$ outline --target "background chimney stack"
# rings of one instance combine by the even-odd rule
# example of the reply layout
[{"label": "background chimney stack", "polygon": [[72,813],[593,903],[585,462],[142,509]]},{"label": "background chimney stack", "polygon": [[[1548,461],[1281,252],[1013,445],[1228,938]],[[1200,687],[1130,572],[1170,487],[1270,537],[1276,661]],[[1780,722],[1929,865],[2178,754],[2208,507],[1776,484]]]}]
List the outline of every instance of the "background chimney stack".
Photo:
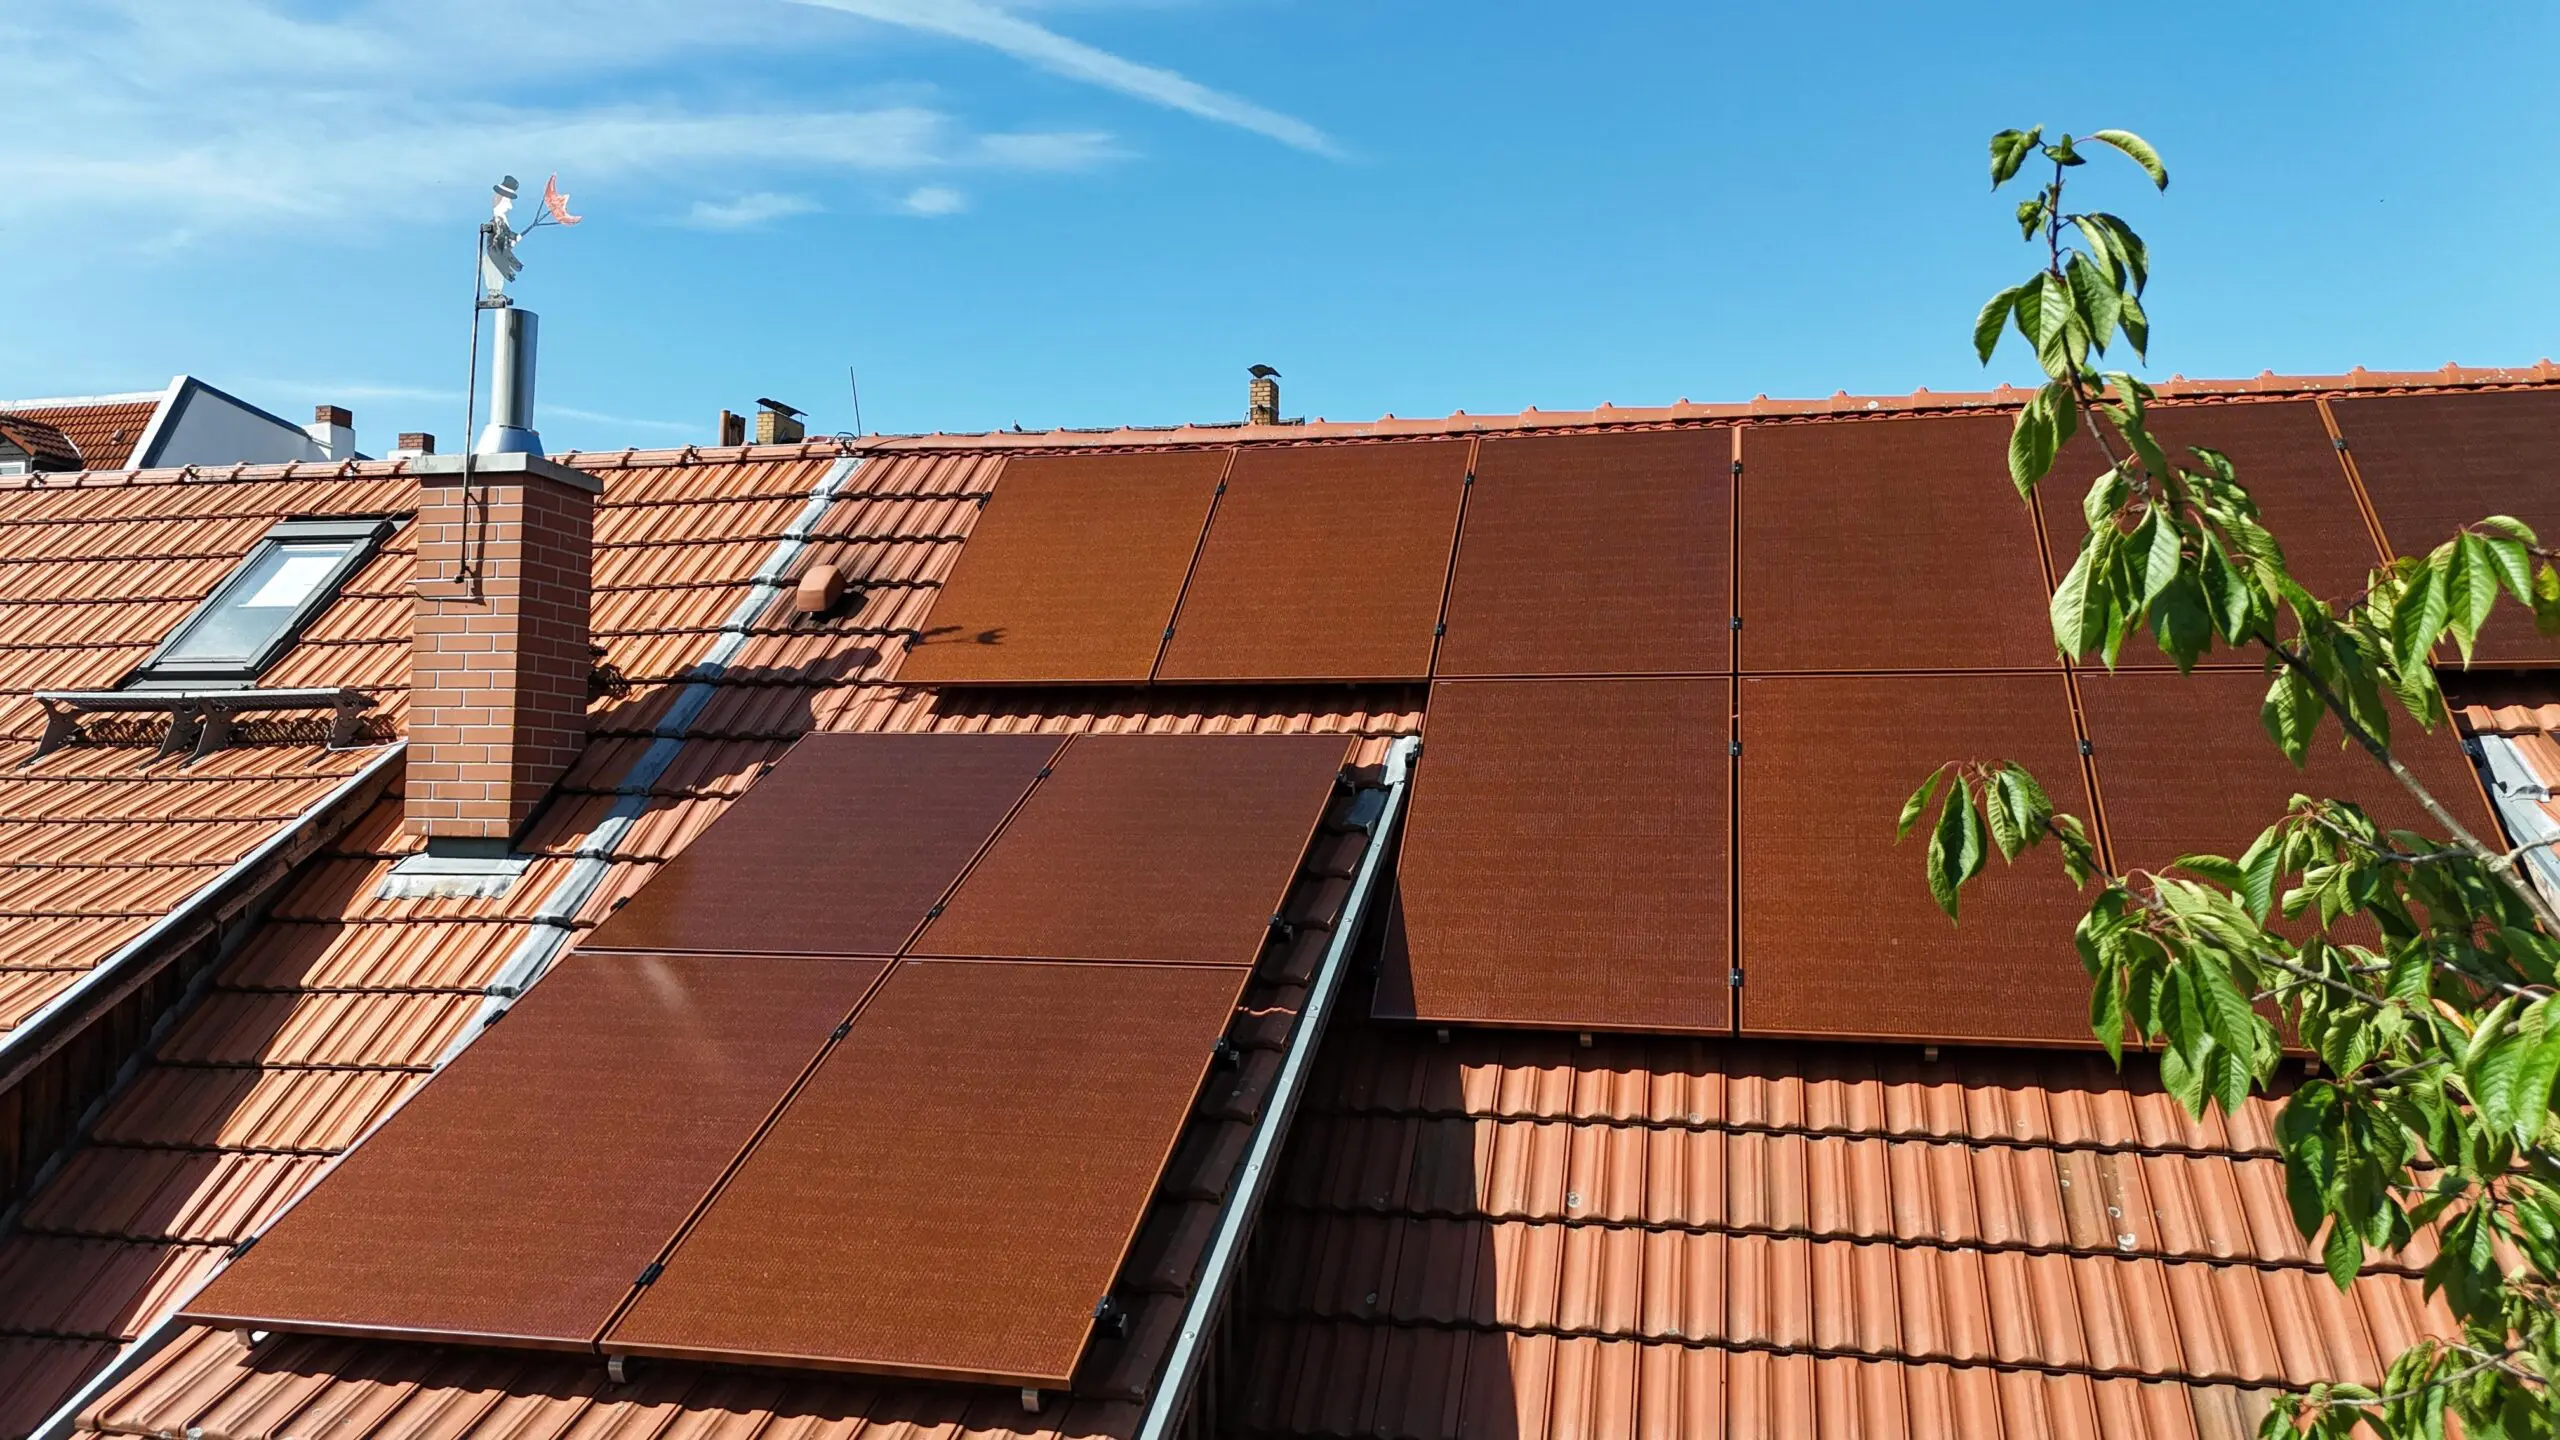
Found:
[{"label": "background chimney stack", "polygon": [[408,460],[434,454],[436,450],[436,437],[430,432],[401,432],[398,437],[398,444],[388,458],[399,460]]},{"label": "background chimney stack", "polygon": [[769,398],[759,397],[756,403],[759,408],[756,417],[756,442],[760,444],[793,443],[805,439],[804,411]]},{"label": "background chimney stack", "polygon": [[339,406],[324,404],[315,407],[313,421],[305,430],[322,449],[325,458],[335,460],[354,458],[356,454],[356,440],[351,411]]},{"label": "background chimney stack", "polygon": [[1250,370],[1247,423],[1253,425],[1276,425],[1280,423],[1279,372],[1269,365],[1255,364]]},{"label": "background chimney stack", "polygon": [[724,408],[719,413],[716,445],[723,447],[743,446],[746,442],[746,424],[745,417]]}]

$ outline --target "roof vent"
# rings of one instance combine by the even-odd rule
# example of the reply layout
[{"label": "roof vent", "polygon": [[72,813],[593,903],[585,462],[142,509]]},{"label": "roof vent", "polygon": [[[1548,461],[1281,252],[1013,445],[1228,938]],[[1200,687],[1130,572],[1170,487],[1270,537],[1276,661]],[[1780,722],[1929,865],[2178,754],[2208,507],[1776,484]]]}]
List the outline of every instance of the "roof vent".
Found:
[{"label": "roof vent", "polygon": [[1268,364],[1254,364],[1250,369],[1247,424],[1256,425],[1276,425],[1280,423],[1279,372]]},{"label": "roof vent", "polygon": [[794,443],[805,439],[804,411],[769,398],[759,397],[756,419],[756,444]]}]

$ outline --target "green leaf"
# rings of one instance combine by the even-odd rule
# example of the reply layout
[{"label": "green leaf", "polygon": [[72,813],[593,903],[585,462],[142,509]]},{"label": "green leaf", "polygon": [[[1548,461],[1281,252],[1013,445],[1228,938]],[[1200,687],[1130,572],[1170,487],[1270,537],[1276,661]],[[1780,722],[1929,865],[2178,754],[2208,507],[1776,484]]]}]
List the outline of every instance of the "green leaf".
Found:
[{"label": "green leaf", "polygon": [[2322,1250],[2323,1266],[2338,1289],[2343,1292],[2351,1288],[2361,1267],[2365,1251],[2361,1239],[2350,1226],[2340,1221],[2331,1225]]},{"label": "green leaf", "polygon": [[1917,820],[1937,793],[1952,766],[1951,761],[1931,773],[1918,789],[1906,800],[1897,821],[1896,838],[1897,844],[1907,837]]},{"label": "green leaf", "polygon": [[2147,314],[2138,299],[2139,285],[2135,289],[2119,294],[2118,321],[2130,347],[2138,359],[2147,359],[2147,346],[2150,333]]},{"label": "green leaf", "polygon": [[2093,349],[2103,351],[2112,338],[2117,325],[2119,306],[2118,292],[2112,281],[2084,256],[2074,255],[2066,265],[2066,275],[2076,310]]},{"label": "green leaf", "polygon": [[2144,555],[2140,602],[2145,608],[2161,595],[2177,577],[2181,559],[2181,534],[2165,507],[2154,504],[2135,535],[2135,543]]},{"label": "green leaf", "polygon": [[1958,812],[1958,830],[1955,854],[1957,869],[1956,882],[1959,886],[1980,874],[1988,859],[1983,823],[1975,805],[1975,796],[1970,782],[1959,776],[1958,798],[1964,803],[1948,807]]},{"label": "green leaf", "polygon": [[2161,650],[2175,659],[2182,673],[2188,671],[2210,646],[2213,632],[2211,618],[2199,580],[2194,575],[2182,573],[2150,607],[2150,624]]},{"label": "green leaf", "polygon": [[2092,862],[2095,852],[2084,827],[2077,817],[2066,814],[2053,814],[2050,823],[2067,839],[2061,850],[2066,875],[2076,888],[2085,886],[2093,876]]},{"label": "green leaf", "polygon": [[2494,607],[2500,579],[2484,538],[2468,531],[2458,538],[2447,581],[2452,608],[2451,627],[2467,668],[2470,663],[2478,631]]},{"label": "green leaf", "polygon": [[2560,1008],[2548,998],[2536,1003],[2534,1021],[2527,1029],[2533,1033],[2532,1047],[2519,1066],[2515,1082],[2514,1119],[2511,1132],[2519,1144],[2529,1143],[2551,1116],[2555,1101],[2555,1088],[2560,1088]]},{"label": "green leaf", "polygon": [[2094,227],[2107,235],[2107,249],[2125,267],[2129,281],[2129,293],[2138,295],[2147,285],[2147,247],[2136,232],[2117,216],[2103,212],[2094,212],[2075,217],[2075,223],[2085,233]]},{"label": "green leaf", "polygon": [[2021,285],[2009,287],[1996,295],[1982,308],[1975,325],[1975,342],[1979,359],[1986,364],[1995,351],[2002,331],[2015,311],[2019,300],[2028,287]]},{"label": "green leaf", "polygon": [[1958,919],[1962,828],[1959,811],[1969,815],[1972,801],[1969,786],[1960,775],[1932,830],[1925,860],[1925,876],[1934,900],[1951,921]]},{"label": "green leaf", "polygon": [[2156,188],[2164,191],[2168,183],[2168,175],[2156,150],[2141,138],[2128,131],[2109,129],[2092,132],[2087,138],[2116,148],[2137,163],[2152,180]]},{"label": "green leaf", "polygon": [[2412,671],[2424,668],[2434,641],[2442,632],[2451,611],[2445,564],[2425,561],[2404,589],[2392,613],[2393,660],[2401,669]]},{"label": "green leaf", "polygon": [[2014,791],[2004,781],[2006,777],[1991,777],[1985,785],[1983,798],[1990,836],[2004,862],[2012,862],[2027,842],[2028,833],[2021,814],[2013,807]]},{"label": "green leaf", "polygon": [[2294,670],[2286,669],[2278,674],[2271,685],[2261,710],[2261,725],[2278,747],[2297,768],[2303,767],[2311,739],[2324,709],[2313,687]]},{"label": "green leaf", "polygon": [[2538,632],[2546,636],[2560,636],[2560,564],[2546,563],[2536,572],[2532,603]]},{"label": "green leaf", "polygon": [[2283,847],[2277,830],[2272,828],[2261,834],[2240,859],[2241,880],[2236,889],[2253,919],[2264,924],[2272,912]]},{"label": "green leaf", "polygon": [[2518,602],[2529,606],[2532,602],[2531,554],[2528,542],[2507,536],[2483,537],[2483,542],[2491,566],[2506,589]]},{"label": "green leaf", "polygon": [[[2037,347],[2038,358],[2049,376],[2059,378],[2071,372],[2080,358],[2074,347],[2075,335],[2082,335],[2070,287],[2065,279],[2049,272],[2041,275],[2035,292],[2022,303],[2022,314],[2033,311],[2030,335]],[[2078,342],[2085,347],[2085,337]]]},{"label": "green leaf", "polygon": [[2039,389],[2021,409],[2014,422],[2008,459],[2012,481],[2022,497],[2032,494],[2035,486],[2049,473],[2056,456],[2075,430],[2074,402],[2068,382],[2055,379]]},{"label": "green leaf", "polygon": [[1990,140],[1992,186],[1994,190],[2014,177],[2025,161],[2034,152],[2041,135],[2041,125],[2022,132],[2013,129],[2000,131]]}]

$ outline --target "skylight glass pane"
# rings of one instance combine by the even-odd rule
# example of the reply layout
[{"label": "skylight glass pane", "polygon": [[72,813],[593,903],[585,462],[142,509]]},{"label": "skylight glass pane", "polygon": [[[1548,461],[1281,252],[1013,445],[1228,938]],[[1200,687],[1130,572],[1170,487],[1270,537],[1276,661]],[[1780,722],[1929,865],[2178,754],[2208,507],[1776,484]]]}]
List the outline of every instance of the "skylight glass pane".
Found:
[{"label": "skylight glass pane", "polygon": [[160,659],[161,663],[247,665],[292,624],[318,588],[353,547],[350,541],[280,543],[269,546],[215,596]]}]

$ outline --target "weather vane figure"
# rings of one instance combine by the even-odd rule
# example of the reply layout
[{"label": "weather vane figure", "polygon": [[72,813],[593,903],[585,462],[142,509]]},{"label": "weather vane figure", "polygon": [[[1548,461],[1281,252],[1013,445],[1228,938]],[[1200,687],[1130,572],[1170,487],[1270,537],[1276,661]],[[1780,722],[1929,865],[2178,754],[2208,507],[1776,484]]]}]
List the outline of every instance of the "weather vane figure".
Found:
[{"label": "weather vane figure", "polygon": [[558,187],[556,173],[547,179],[542,198],[544,213],[521,231],[512,226],[512,212],[520,191],[516,177],[506,174],[493,188],[492,216],[482,228],[480,267],[482,290],[479,308],[502,309],[512,304],[505,287],[522,272],[522,261],[516,256],[516,244],[532,231],[548,224],[575,226],[583,218],[568,212],[567,197]]}]

